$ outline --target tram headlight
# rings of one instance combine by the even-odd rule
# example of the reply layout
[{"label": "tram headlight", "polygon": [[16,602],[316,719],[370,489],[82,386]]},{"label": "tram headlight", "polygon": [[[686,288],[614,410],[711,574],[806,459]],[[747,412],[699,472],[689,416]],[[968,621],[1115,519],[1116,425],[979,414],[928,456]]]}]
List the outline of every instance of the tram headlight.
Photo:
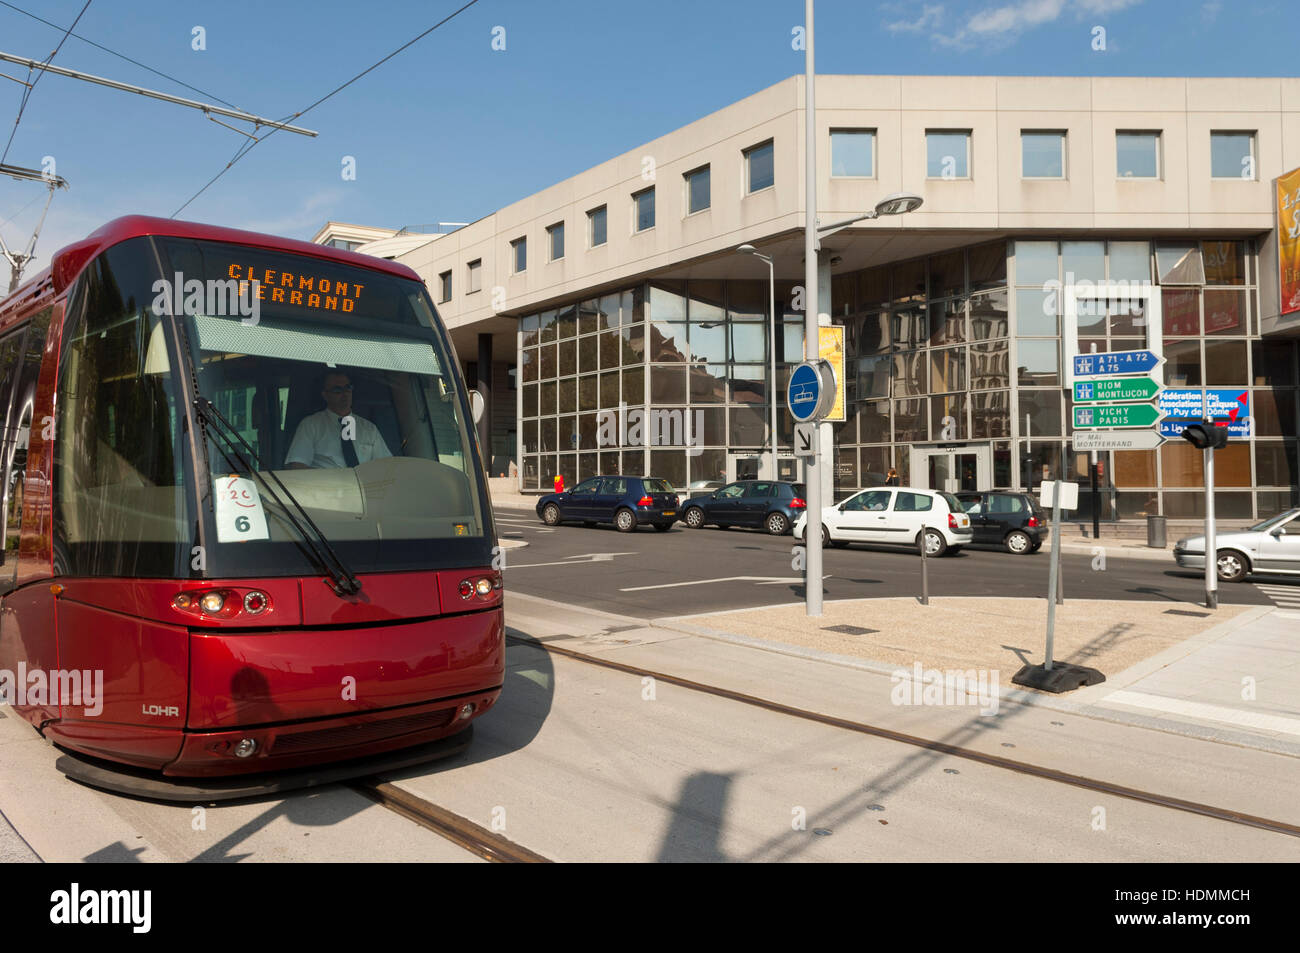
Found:
[{"label": "tram headlight", "polygon": [[476,583],[475,588],[479,596],[486,597],[491,594],[493,587],[491,581],[486,578],[480,578]]},{"label": "tram headlight", "polygon": [[256,740],[249,738],[243,738],[234,745],[233,752],[237,757],[246,758],[254,754],[257,748],[257,744]]},{"label": "tram headlight", "polygon": [[201,599],[200,603],[204,612],[213,615],[220,613],[225,604],[225,599],[222,593],[213,591],[204,594]]},{"label": "tram headlight", "polygon": [[255,590],[246,594],[243,599],[243,604],[244,610],[250,614],[259,614],[265,611],[269,606],[269,597],[263,592]]}]

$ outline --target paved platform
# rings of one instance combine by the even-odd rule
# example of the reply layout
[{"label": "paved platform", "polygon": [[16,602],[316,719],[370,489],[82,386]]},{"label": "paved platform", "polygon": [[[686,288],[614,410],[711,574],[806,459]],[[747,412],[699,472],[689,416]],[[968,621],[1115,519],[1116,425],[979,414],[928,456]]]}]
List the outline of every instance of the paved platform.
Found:
[{"label": "paved platform", "polygon": [[[1066,601],[1064,625],[1058,629],[1055,656],[1101,669],[1108,681],[1059,696],[1013,686],[1006,662],[1007,651],[1029,662],[1041,662],[1045,639],[1041,606],[1025,607],[1019,627],[1013,612],[983,613],[971,599],[945,599],[923,606],[916,600],[854,600],[826,603],[821,619],[806,618],[802,604],[653,620],[654,626],[887,675],[912,669],[915,664],[944,671],[998,668],[998,693],[1002,699],[1130,723],[1135,725],[1300,757],[1300,626],[1283,611],[1267,607],[1221,607],[1214,616],[1200,606],[1091,600]],[[886,637],[876,636],[879,651],[835,652],[824,627],[850,621],[861,628],[882,626]],[[987,629],[1000,618],[1004,629],[990,638]],[[992,603],[1031,602],[1036,600],[988,600]]]}]

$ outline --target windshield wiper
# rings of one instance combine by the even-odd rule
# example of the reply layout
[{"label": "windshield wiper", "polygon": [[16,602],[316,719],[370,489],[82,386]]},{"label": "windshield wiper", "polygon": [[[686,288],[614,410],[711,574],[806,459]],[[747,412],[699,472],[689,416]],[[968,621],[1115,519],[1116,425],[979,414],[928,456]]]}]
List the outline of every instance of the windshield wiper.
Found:
[{"label": "windshield wiper", "polygon": [[[319,567],[329,576],[331,589],[340,596],[353,595],[361,591],[362,583],[340,557],[303,507],[273,471],[265,466],[258,454],[207,398],[198,395],[194,400],[194,406],[202,423],[229,444],[237,460],[260,481],[273,501],[280,507],[287,519],[305,542]],[[310,529],[310,534],[294,515],[295,510]],[[267,474],[274,480],[284,498],[272,486]],[[292,509],[284,503],[285,498],[292,504]],[[223,449],[223,453],[230,463],[229,455]]]}]

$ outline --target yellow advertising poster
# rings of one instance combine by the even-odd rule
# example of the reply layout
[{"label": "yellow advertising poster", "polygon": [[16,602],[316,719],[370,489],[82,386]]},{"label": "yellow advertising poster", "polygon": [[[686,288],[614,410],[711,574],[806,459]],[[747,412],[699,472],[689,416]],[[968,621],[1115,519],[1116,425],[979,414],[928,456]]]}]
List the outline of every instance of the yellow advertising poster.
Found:
[{"label": "yellow advertising poster", "polygon": [[835,402],[829,414],[824,418],[826,421],[841,422],[845,420],[845,330],[843,326],[821,326],[819,330],[819,357],[830,363],[834,371],[836,386]]},{"label": "yellow advertising poster", "polygon": [[1280,313],[1284,315],[1300,310],[1300,168],[1277,178],[1277,215],[1280,280]]}]

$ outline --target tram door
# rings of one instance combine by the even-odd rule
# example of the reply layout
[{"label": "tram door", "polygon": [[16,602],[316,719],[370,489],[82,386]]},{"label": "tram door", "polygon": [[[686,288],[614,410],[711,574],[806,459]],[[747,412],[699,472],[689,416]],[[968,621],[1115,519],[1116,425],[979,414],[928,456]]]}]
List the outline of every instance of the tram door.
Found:
[{"label": "tram door", "polygon": [[[0,569],[0,667],[15,669],[21,664],[30,672],[37,670],[52,672],[59,664],[55,638],[55,597],[47,585],[22,585],[26,580],[48,574],[48,565],[24,550],[20,567],[21,530],[26,529],[29,539],[41,524],[48,525],[50,454],[49,444],[42,438],[41,411],[36,408],[37,385],[42,369],[42,354],[54,307],[36,313],[26,327],[0,342],[0,418],[5,424],[0,440],[0,477],[3,481],[3,511],[0,515],[3,559]],[[59,700],[47,693],[41,698],[29,696],[26,702],[35,709],[25,715],[35,722],[60,716]],[[35,462],[29,460],[29,447],[36,446]]]}]

